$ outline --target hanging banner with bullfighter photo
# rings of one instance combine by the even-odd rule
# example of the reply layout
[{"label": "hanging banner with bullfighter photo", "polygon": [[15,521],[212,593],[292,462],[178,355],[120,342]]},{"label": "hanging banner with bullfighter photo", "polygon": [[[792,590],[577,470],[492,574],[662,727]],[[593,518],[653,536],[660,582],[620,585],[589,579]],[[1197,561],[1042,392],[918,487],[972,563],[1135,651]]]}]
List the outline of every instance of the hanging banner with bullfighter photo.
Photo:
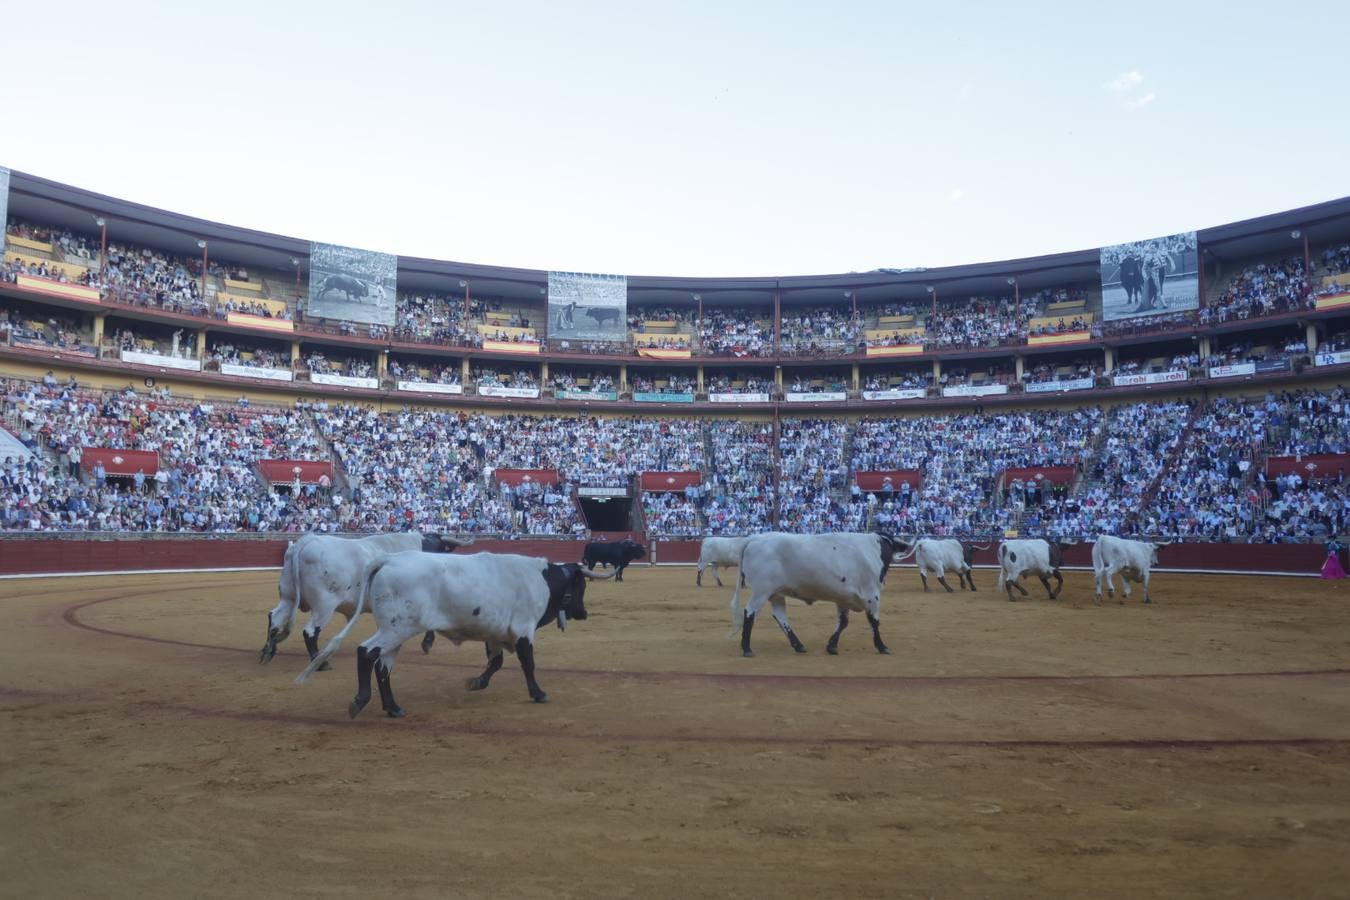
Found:
[{"label": "hanging banner with bullfighter photo", "polygon": [[368,324],[394,326],[397,285],[397,257],[392,254],[315,242],[311,244],[310,259],[309,300],[306,312],[309,317]]},{"label": "hanging banner with bullfighter photo", "polygon": [[1100,263],[1104,320],[1108,321],[1166,314],[1199,309],[1199,291],[1197,237],[1194,231],[1101,248]]},{"label": "hanging banner with bullfighter photo", "polygon": [[627,339],[627,276],[562,272],[549,272],[547,302],[549,319],[548,338],[558,340],[622,342]]}]

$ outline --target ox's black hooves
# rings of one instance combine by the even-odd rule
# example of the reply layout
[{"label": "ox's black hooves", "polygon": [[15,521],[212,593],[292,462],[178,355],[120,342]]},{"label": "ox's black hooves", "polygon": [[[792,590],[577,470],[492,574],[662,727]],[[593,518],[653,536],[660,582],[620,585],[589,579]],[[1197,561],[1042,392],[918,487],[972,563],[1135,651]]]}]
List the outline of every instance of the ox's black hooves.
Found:
[{"label": "ox's black hooves", "polygon": [[[1145,604],[1151,604],[1151,598],[1146,597],[1144,601]],[[1122,604],[1123,606],[1123,602],[1122,600]]]},{"label": "ox's black hooves", "polygon": [[890,651],[888,647],[884,646],[876,647],[878,653],[884,655],[889,655]]},{"label": "ox's black hooves", "polygon": [[349,717],[354,719],[364,708],[369,701],[369,698],[363,699],[358,697],[353,700],[349,706]]},{"label": "ox's black hooves", "polygon": [[331,669],[330,660],[326,660],[314,671],[327,671]]},{"label": "ox's black hooves", "polygon": [[742,654],[744,658],[753,658],[755,655],[754,651],[749,649],[745,650],[744,649]]},{"label": "ox's black hooves", "polygon": [[798,646],[793,648],[796,653],[800,654],[804,654],[808,652],[804,646]]},{"label": "ox's black hooves", "polygon": [[429,654],[435,641],[431,639],[424,639],[421,643],[421,649],[424,654]]},{"label": "ox's black hooves", "polygon": [[836,645],[827,644],[826,648],[826,652],[830,655],[838,655],[839,651]]},{"label": "ox's black hooves", "polygon": [[549,703],[548,695],[544,692],[541,691],[540,693],[532,697],[533,702],[540,704]]},{"label": "ox's black hooves", "polygon": [[468,691],[476,691],[484,689],[485,686],[482,682],[481,677],[476,676],[466,679],[465,686]]},{"label": "ox's black hooves", "polygon": [[387,717],[392,718],[401,718],[406,715],[405,711],[400,707],[396,706],[385,710]]}]

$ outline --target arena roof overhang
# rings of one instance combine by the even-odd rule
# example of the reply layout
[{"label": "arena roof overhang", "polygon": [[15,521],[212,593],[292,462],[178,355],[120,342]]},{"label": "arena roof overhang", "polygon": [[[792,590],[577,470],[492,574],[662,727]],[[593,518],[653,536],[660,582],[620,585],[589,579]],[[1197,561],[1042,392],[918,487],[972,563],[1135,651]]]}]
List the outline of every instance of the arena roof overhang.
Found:
[{"label": "arena roof overhang", "polygon": [[[854,295],[865,301],[926,302],[932,288],[940,298],[1006,294],[1013,278],[1022,291],[1097,282],[1099,253],[1093,248],[1066,253],[921,270],[878,269],[874,271],[807,276],[712,278],[673,276],[628,276],[630,296],[638,302],[687,304],[698,294],[707,306],[769,304],[776,292],[789,304],[843,303]],[[226,225],[115,198],[16,171],[11,173],[10,214],[88,234],[96,232],[95,217],[106,219],[111,238],[191,256],[201,253],[196,242],[206,239],[212,258],[273,271],[306,270],[310,241]],[[1200,230],[1199,239],[1206,259],[1238,259],[1302,248],[1304,238],[1316,245],[1350,237],[1350,196],[1323,203]],[[538,302],[547,281],[547,271],[400,256],[399,288],[452,292],[460,280],[469,282],[474,295]]]}]

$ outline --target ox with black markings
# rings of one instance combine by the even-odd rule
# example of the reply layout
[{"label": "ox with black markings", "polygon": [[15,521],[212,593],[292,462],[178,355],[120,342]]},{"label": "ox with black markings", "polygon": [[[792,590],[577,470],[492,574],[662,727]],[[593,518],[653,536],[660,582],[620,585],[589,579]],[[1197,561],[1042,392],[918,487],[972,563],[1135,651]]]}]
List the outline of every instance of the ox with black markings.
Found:
[{"label": "ox with black markings", "polygon": [[912,551],[924,590],[928,592],[928,573],[935,574],[939,583],[949,592],[955,592],[945,580],[945,572],[950,570],[957,572],[960,586],[964,589],[968,586],[972,592],[976,591],[972,575],[973,552],[977,549],[983,550],[989,547],[965,544],[955,539],[943,539],[923,538],[915,542]]},{"label": "ox with black markings", "polygon": [[[1065,582],[1059,570],[1063,564],[1063,550],[1066,544],[1038,539],[1016,539],[1003,541],[999,547],[998,554],[1001,567],[1001,576],[1010,602],[1015,600],[1012,592],[1014,587],[1025,597],[1029,593],[1018,583],[1019,579],[1028,574],[1035,574],[1045,587],[1051,600],[1056,599]],[[1050,588],[1049,577],[1054,577],[1057,582],[1055,589]]]},{"label": "ox with black markings", "polygon": [[[740,625],[743,656],[753,657],[750,640],[756,616],[766,602],[795,652],[804,653],[806,649],[791,627],[786,614],[786,598],[795,597],[807,603],[833,602],[838,608],[837,627],[826,645],[827,653],[837,654],[838,639],[848,624],[848,612],[865,612],[872,629],[874,646],[880,654],[889,652],[879,633],[879,611],[884,575],[900,543],[889,535],[874,533],[800,535],[773,533],[749,537],[742,551],[739,580],[730,605],[733,628]],[[742,615],[740,611],[740,591],[748,581],[752,593]]]},{"label": "ox with black markings", "polygon": [[[586,579],[608,578],[576,564],[555,565],[542,558],[505,554],[480,553],[466,556],[447,556],[413,551],[386,556],[369,564],[364,574],[356,613],[369,606],[377,624],[377,632],[359,646],[357,657],[358,692],[348,708],[354,718],[370,700],[372,672],[376,679],[385,713],[392,718],[405,715],[392,693],[391,674],[403,643],[417,634],[434,630],[458,645],[465,641],[483,641],[489,662],[483,673],[467,682],[469,690],[484,690],[502,664],[505,651],[519,656],[531,699],[542,704],[548,697],[535,680],[533,647],[537,630],[555,621],[564,631],[568,619],[587,619],[584,598]],[[337,650],[355,620],[355,615],[297,678],[301,683]]]},{"label": "ox with black markings", "polygon": [[[350,619],[354,617],[363,573],[370,562],[387,554],[415,550],[433,553],[448,553],[467,544],[435,533],[404,532],[371,535],[363,538],[346,538],[333,535],[305,534],[287,547],[278,586],[280,601],[268,614],[268,634],[259,662],[269,662],[274,656],[278,645],[289,636],[298,611],[308,610],[311,616],[302,634],[311,661],[318,653],[318,635],[336,613],[341,612]],[[430,635],[423,648],[430,649]]]},{"label": "ox with black markings", "polygon": [[590,541],[585,545],[582,562],[587,567],[593,569],[601,564],[614,567],[617,581],[623,582],[623,571],[631,563],[645,554],[645,547],[629,538],[619,542]]}]

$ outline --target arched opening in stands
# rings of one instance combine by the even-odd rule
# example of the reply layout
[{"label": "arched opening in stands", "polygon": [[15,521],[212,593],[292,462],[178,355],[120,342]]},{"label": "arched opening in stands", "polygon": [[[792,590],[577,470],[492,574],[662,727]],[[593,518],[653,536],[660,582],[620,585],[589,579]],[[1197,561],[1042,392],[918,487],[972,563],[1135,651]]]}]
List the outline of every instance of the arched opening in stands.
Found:
[{"label": "arched opening in stands", "polygon": [[634,531],[632,497],[626,496],[585,496],[578,498],[588,528],[592,531]]}]

